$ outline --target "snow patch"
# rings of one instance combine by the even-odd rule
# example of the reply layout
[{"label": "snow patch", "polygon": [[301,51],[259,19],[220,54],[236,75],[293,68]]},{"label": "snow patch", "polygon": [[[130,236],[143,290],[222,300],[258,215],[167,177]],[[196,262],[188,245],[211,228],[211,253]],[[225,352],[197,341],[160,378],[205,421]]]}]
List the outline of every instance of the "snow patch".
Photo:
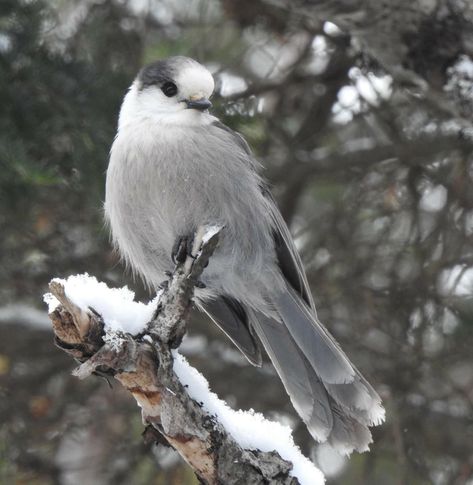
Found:
[{"label": "snow patch", "polygon": [[456,100],[460,105],[463,114],[467,116],[471,115],[473,108],[473,60],[466,55],[461,55],[455,64],[448,69],[448,80],[444,88],[446,92]]},{"label": "snow patch", "polygon": [[[118,288],[109,288],[106,284],[87,274],[69,276],[66,280],[57,278],[53,280],[64,286],[66,295],[70,300],[83,309],[92,308],[101,315],[104,320],[106,331],[119,331],[135,335],[143,331],[146,325],[151,319],[156,308],[161,292],[151,301],[147,304],[134,301],[135,294],[126,287]],[[60,303],[51,293],[44,294],[44,300],[48,306],[49,313],[55,310]]]},{"label": "snow patch", "polygon": [[425,189],[422,195],[419,205],[422,210],[429,212],[437,212],[443,209],[447,201],[448,192],[446,188],[442,185],[438,185],[436,186],[430,186]]},{"label": "snow patch", "polygon": [[364,75],[359,68],[350,68],[349,75],[352,84],[341,87],[338,95],[338,99],[332,109],[334,121],[340,124],[345,124],[351,121],[355,115],[363,111],[363,104],[366,103],[373,106],[378,106],[382,101],[390,98],[392,94],[392,78],[387,75],[378,76],[370,72]]},{"label": "snow patch", "polygon": [[226,430],[230,433],[240,446],[246,449],[259,450],[266,452],[277,451],[282,458],[293,463],[292,476],[297,478],[301,485],[320,485],[325,483],[323,474],[310,460],[303,455],[293,441],[291,429],[277,422],[269,421],[262,414],[252,411],[232,410],[225,402],[219,399],[217,395],[210,391],[208,381],[195,368],[191,367],[185,358],[177,351],[173,351],[174,359],[174,371],[183,385],[187,386],[188,393],[194,400],[202,404],[204,410],[210,415],[214,415]]},{"label": "snow patch", "polygon": [[205,232],[203,236],[202,237],[202,244],[206,244],[212,237],[223,229],[223,227],[219,225],[210,225],[206,227],[205,228]]},{"label": "snow patch", "polygon": [[462,55],[457,62],[453,67],[449,69],[449,73],[452,74],[456,73],[465,77],[473,79],[473,60],[466,55]]}]

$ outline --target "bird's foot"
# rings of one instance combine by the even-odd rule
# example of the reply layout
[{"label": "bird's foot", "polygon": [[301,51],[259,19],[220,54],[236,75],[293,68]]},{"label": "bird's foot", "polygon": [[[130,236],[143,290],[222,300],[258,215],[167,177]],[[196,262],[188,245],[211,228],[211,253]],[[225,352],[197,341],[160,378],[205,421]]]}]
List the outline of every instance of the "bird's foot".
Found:
[{"label": "bird's foot", "polygon": [[186,260],[187,256],[194,258],[192,252],[194,240],[193,236],[178,236],[175,241],[172,250],[171,257],[174,264],[182,263]]},{"label": "bird's foot", "polygon": [[[158,285],[157,289],[160,290],[167,290],[169,286],[169,280],[164,280]],[[173,274],[169,272],[169,274],[166,274],[166,276],[171,277],[172,275]]]},{"label": "bird's foot", "polygon": [[[197,258],[192,253],[194,242],[194,236],[178,236],[175,241],[172,250],[171,256],[172,260],[175,265],[184,263],[184,262],[188,256],[195,260]],[[202,281],[198,280],[195,284],[195,288],[203,289],[207,287]],[[173,273],[166,273],[167,276],[171,277]],[[205,266],[207,268],[208,261]]]}]

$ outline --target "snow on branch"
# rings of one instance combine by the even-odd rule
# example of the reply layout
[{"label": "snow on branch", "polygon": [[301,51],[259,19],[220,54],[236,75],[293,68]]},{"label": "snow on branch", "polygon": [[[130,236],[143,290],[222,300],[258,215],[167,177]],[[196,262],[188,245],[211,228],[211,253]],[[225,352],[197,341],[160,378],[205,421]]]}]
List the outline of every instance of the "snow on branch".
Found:
[{"label": "snow on branch", "polygon": [[142,411],[143,422],[147,425],[145,436],[155,441],[166,442],[180,453],[204,484],[222,483],[314,485],[324,484],[323,474],[300,451],[293,441],[290,429],[253,412],[234,411],[210,391],[206,379],[195,369],[191,367],[177,349],[183,337],[195,287],[218,242],[221,227],[207,226],[196,231],[192,252],[176,268],[154,300],[146,304],[134,301],[134,294],[126,288],[114,289],[88,275],[71,276],[67,280],[55,279],[50,283],[50,292],[45,297],[58,346],[82,363],[73,373],[82,379],[94,374],[113,376],[132,394]]}]

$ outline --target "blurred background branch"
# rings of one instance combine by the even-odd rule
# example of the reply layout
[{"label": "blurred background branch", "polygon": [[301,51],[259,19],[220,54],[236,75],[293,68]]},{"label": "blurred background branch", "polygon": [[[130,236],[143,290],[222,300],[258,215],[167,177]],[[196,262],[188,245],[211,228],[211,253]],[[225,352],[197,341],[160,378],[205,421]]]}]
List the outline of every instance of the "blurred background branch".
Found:
[{"label": "blurred background branch", "polygon": [[[142,64],[169,55],[182,54],[197,58],[214,72],[217,88],[214,98],[215,114],[249,139],[295,236],[306,265],[320,316],[383,397],[387,406],[388,423],[376,431],[371,453],[344,460],[310,441],[269,365],[261,370],[250,368],[213,325],[195,314],[184,347],[191,362],[207,376],[217,393],[237,407],[252,407],[293,425],[301,447],[324,469],[330,484],[463,484],[473,480],[473,371],[470,360],[473,343],[473,162],[473,6],[465,0],[334,1],[244,0],[100,0],[73,1],[3,0],[0,7],[0,479],[6,483],[195,483],[185,467],[170,451],[142,444],[133,403],[117,390],[111,392],[103,381],[76,383],[63,371],[70,364],[54,350],[45,312],[38,301],[51,277],[87,271],[115,286],[127,281],[143,299],[148,293],[122,269],[111,249],[102,219],[104,176],[121,98]],[[119,438],[125,435],[137,438],[126,443]]]}]

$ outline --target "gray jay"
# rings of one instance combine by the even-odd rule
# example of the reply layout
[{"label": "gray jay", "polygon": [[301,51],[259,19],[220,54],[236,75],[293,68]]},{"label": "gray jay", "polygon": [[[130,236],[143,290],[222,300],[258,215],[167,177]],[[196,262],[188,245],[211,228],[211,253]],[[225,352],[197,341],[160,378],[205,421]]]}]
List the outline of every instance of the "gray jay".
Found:
[{"label": "gray jay", "polygon": [[141,70],[124,98],[119,117],[118,131],[112,146],[107,174],[105,212],[114,242],[125,262],[152,288],[157,288],[173,268],[176,251],[203,224],[218,224],[223,226],[219,244],[202,276],[203,288],[196,289],[196,305],[222,329],[253,365],[261,365],[261,344],[265,349],[282,381],[294,407],[316,440],[328,443],[342,453],[367,450],[372,438],[368,426],[380,424],[384,419],[384,411],[379,396],[351,362],[328,331],[319,321],[303,267],[289,231],[265,183],[258,172],[259,166],[245,140],[209,113],[215,81],[209,71],[196,61],[185,57],[172,57],[151,64]]}]

